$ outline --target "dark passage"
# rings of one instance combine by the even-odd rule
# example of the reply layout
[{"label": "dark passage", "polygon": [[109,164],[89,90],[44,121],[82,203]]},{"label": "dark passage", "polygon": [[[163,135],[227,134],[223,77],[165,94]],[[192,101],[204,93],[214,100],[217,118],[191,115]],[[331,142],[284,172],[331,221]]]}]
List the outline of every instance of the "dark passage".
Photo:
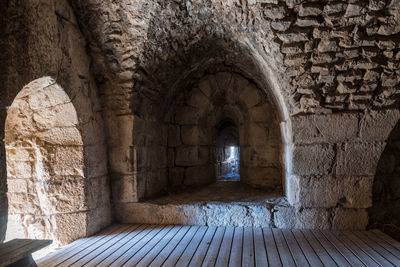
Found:
[{"label": "dark passage", "polygon": [[220,122],[218,128],[218,133],[216,145],[217,174],[217,180],[240,181],[240,160],[239,137],[238,129],[231,119],[227,119]]}]

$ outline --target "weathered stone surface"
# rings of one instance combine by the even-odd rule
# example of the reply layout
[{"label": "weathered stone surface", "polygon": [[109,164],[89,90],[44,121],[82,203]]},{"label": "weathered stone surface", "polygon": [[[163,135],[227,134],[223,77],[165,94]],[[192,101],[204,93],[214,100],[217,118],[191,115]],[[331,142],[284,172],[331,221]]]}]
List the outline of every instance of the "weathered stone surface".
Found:
[{"label": "weathered stone surface", "polygon": [[242,226],[271,227],[271,213],[264,205],[228,204],[220,203],[198,204],[174,205],[159,205],[143,203],[132,203],[122,205],[127,210],[118,213],[118,220],[127,223],[179,224],[192,225],[223,226]]},{"label": "weathered stone surface", "polygon": [[317,175],[328,174],[333,166],[334,161],[335,157],[335,153],[334,148],[330,145],[308,145],[304,146],[294,146],[293,157],[292,168],[291,172],[298,175]]},{"label": "weathered stone surface", "polygon": [[300,178],[299,190],[298,194],[299,204],[303,207],[321,207],[330,208],[338,206],[349,208],[369,208],[372,204],[372,192],[373,176],[357,177],[340,176],[336,177],[329,175],[325,176],[319,177]]},{"label": "weathered stone surface", "polygon": [[262,188],[272,191],[281,192],[282,182],[281,183],[282,174],[278,166],[271,167],[252,167],[248,168],[243,166],[240,173],[241,175],[241,181],[247,184],[255,186],[255,187]]},{"label": "weathered stone surface", "polygon": [[300,116],[292,118],[293,136],[293,142],[301,144],[320,143],[324,142],[331,143],[342,142],[354,139],[357,137],[359,129],[359,115],[347,113],[345,114],[317,115],[309,116]]},{"label": "weathered stone surface", "polygon": [[322,10],[320,6],[314,5],[313,6],[301,5],[299,9],[299,16],[316,16],[322,13]]},{"label": "weathered stone surface", "polygon": [[273,215],[274,223],[277,228],[284,229],[330,229],[330,225],[329,212],[323,209],[299,209],[292,207],[286,207],[276,206]]},{"label": "weathered stone surface", "polygon": [[[93,222],[86,218],[86,203],[88,196],[85,191],[86,183],[81,177],[87,174],[107,173],[107,159],[105,155],[104,129],[95,82],[89,70],[90,60],[87,54],[87,46],[81,33],[76,26],[77,22],[69,3],[62,1],[52,3],[36,2],[23,1],[17,5],[11,4],[0,20],[1,27],[7,30],[0,34],[0,47],[4,54],[13,59],[13,63],[5,63],[5,57],[0,56],[0,62],[9,66],[0,76],[3,86],[0,103],[1,111],[0,135],[2,140],[0,146],[4,148],[3,137],[9,150],[4,154],[0,152],[0,161],[5,162],[6,154],[11,167],[15,169],[8,172],[27,177],[26,181],[10,179],[9,196],[22,194],[17,201],[9,204],[15,212],[23,213],[15,221],[11,216],[8,223],[9,231],[13,231],[12,226],[19,228],[14,237],[27,238],[54,239],[53,246],[65,245],[77,238],[86,236]],[[6,175],[5,165],[1,164],[0,197],[0,240],[3,241],[5,225],[4,206],[7,211],[4,199]],[[109,206],[103,210],[103,218],[110,222],[111,215]],[[86,145],[97,146],[94,150],[83,151]],[[103,198],[104,202],[109,202],[108,193],[97,197]],[[15,42],[30,35],[29,42]],[[91,233],[100,230],[102,226],[94,226]],[[8,23],[11,17],[19,17],[20,20],[11,19],[14,23]],[[4,123],[7,119],[6,134],[4,136]],[[10,107],[6,120],[6,107]],[[25,202],[16,209],[23,198]],[[0,5],[0,10],[4,11],[4,5]],[[61,16],[65,23],[60,23]],[[38,14],[33,17],[27,14]],[[25,53],[14,53],[22,50]],[[107,183],[105,191],[109,191]],[[20,28],[26,29],[21,33]],[[18,36],[13,34],[19,32]]]},{"label": "weathered stone surface", "polygon": [[400,118],[400,110],[387,110],[385,111],[375,111],[368,113],[361,117],[360,124],[360,139],[367,141],[385,141],[389,136],[392,130],[398,122]]},{"label": "weathered stone surface", "polygon": [[184,184],[187,185],[197,185],[195,186],[201,185],[208,184],[214,181],[215,173],[215,169],[214,165],[210,164],[207,164],[207,165],[188,167],[185,170],[185,179]]},{"label": "weathered stone surface", "polygon": [[345,230],[343,229],[354,230],[365,230],[366,226],[368,222],[368,215],[365,209],[348,209],[339,208],[335,209],[334,214],[332,221],[332,229],[340,229]]},{"label": "weathered stone surface", "polygon": [[175,162],[176,166],[189,166],[200,165],[206,163],[208,160],[208,156],[209,152],[207,147],[189,146],[181,146],[183,147],[178,147],[176,150],[176,157]]},{"label": "weathered stone surface", "polygon": [[337,158],[336,173],[340,175],[375,175],[377,165],[382,152],[385,146],[385,143],[348,143],[343,145],[338,149]]}]

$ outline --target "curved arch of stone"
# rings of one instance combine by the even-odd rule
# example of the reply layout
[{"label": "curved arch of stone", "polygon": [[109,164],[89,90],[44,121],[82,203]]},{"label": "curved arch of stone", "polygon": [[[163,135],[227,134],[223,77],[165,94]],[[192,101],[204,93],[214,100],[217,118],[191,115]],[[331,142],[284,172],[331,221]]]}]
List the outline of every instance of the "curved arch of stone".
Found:
[{"label": "curved arch of stone", "polygon": [[46,239],[54,240],[54,246],[64,245],[78,238],[86,235],[87,228],[82,226],[81,220],[85,221],[87,199],[85,193],[85,185],[83,143],[79,127],[78,117],[71,101],[62,88],[50,77],[44,77],[33,81],[24,87],[16,97],[7,112],[4,141],[6,149],[9,214],[7,239],[21,238]]},{"label": "curved arch of stone", "polygon": [[[214,162],[217,133],[217,126],[221,120],[229,118],[236,124],[240,133],[241,164],[241,181],[246,183],[280,193],[282,186],[282,162],[281,158],[282,144],[282,139],[276,107],[269,97],[251,81],[238,74],[225,71],[207,75],[201,78],[193,86],[183,90],[170,107],[172,117],[169,121],[169,138],[168,149],[173,151],[167,155],[173,154],[175,166],[169,166],[174,178],[173,183],[177,184],[194,185],[205,184],[215,181],[216,177],[212,166]],[[192,178],[188,173],[192,174]]]},{"label": "curved arch of stone", "polygon": [[[109,193],[105,151],[102,147],[101,132],[96,132],[96,121],[84,123],[83,118],[89,116],[92,111],[86,106],[82,109],[82,99],[69,97],[62,87],[51,77],[45,76],[29,83],[19,92],[8,109],[5,125],[5,137],[4,142],[6,151],[8,195],[8,216],[7,239],[17,238],[50,239],[54,240],[52,247],[64,245],[78,238],[90,235],[110,222],[111,216],[106,217],[109,198]],[[76,106],[81,108],[76,110]]]},{"label": "curved arch of stone", "polygon": [[[117,136],[123,136],[123,143],[111,142],[111,167],[117,181],[123,180],[132,185],[128,191],[115,182],[116,195],[122,195],[120,202],[136,202],[139,198],[137,192],[133,187],[146,188],[136,183],[135,175],[147,168],[139,168],[134,159],[145,141],[141,136],[153,131],[166,132],[145,117],[149,109],[157,109],[160,105],[173,99],[173,91],[183,89],[178,80],[185,80],[204,65],[214,65],[212,59],[222,51],[240,51],[240,46],[245,47],[251,56],[250,60],[236,60],[234,65],[245,77],[252,77],[260,88],[268,87],[275,97],[280,108],[285,151],[286,186],[290,203],[308,209],[317,209],[320,214],[329,214],[329,225],[348,225],[344,218],[363,218],[356,221],[360,226],[366,222],[365,204],[354,200],[367,191],[354,185],[345,186],[353,181],[352,172],[368,180],[374,160],[384,143],[384,137],[362,132],[366,124],[377,125],[376,118],[392,118],[391,112],[398,113],[398,54],[399,44],[395,42],[399,32],[399,7],[391,0],[334,3],[330,1],[260,1],[256,0],[240,1],[161,1],[109,1],[91,0],[72,3],[85,34],[92,47],[92,54],[105,98],[107,126],[112,142],[118,140]],[[378,143],[367,157],[365,169],[354,171],[351,166],[353,158],[360,157],[371,141]],[[231,62],[239,53],[223,53],[222,61]],[[130,125],[123,130],[113,131],[120,125]],[[257,67],[248,69],[248,62]],[[329,189],[329,194],[324,193],[325,188]],[[166,140],[158,140],[159,145]]]}]

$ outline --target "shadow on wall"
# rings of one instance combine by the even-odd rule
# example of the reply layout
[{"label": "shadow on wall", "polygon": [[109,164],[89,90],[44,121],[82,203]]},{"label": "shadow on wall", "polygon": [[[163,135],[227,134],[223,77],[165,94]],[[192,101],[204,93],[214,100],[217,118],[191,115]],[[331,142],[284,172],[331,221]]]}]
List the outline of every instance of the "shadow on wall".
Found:
[{"label": "shadow on wall", "polygon": [[377,228],[381,230],[396,239],[400,241],[400,159],[400,121],[398,121],[395,127],[392,131],[387,141],[387,144],[378,163],[376,175],[374,180],[372,196],[373,202],[373,206],[368,210],[370,219],[368,228]]}]

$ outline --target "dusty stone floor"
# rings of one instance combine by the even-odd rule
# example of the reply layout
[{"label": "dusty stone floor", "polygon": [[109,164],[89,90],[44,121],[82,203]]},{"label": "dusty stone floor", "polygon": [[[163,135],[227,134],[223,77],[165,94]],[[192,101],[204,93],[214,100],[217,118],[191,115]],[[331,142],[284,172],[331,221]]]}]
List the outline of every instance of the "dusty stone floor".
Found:
[{"label": "dusty stone floor", "polygon": [[191,204],[209,202],[227,202],[231,203],[252,202],[259,204],[286,204],[286,200],[281,194],[265,191],[251,187],[237,181],[218,181],[215,183],[201,188],[186,190],[183,192],[172,194],[145,201],[149,203],[162,205],[171,204]]}]

